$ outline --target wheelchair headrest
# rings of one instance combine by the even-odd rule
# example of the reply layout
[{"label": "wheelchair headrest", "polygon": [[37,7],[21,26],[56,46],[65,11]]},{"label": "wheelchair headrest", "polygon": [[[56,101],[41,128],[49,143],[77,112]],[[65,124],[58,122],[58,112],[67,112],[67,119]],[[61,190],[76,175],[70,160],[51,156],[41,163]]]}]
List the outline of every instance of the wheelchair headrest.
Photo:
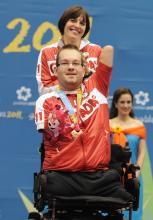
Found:
[{"label": "wheelchair headrest", "polygon": [[111,163],[128,163],[131,157],[132,153],[129,147],[127,147],[123,148],[121,145],[117,144],[112,144],[111,147]]}]

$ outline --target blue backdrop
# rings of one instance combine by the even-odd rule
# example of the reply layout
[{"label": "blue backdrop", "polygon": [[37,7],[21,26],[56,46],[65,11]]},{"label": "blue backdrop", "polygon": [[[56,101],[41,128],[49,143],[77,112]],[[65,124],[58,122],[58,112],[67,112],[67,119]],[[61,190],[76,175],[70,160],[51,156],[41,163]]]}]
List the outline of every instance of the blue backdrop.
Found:
[{"label": "blue backdrop", "polygon": [[103,46],[107,44],[112,44],[115,48],[115,56],[113,74],[109,96],[109,101],[111,101],[113,91],[120,86],[130,87],[134,94],[134,106],[136,114],[146,125],[148,135],[147,142],[147,153],[144,168],[143,177],[145,181],[144,220],[153,220],[153,212],[151,209],[151,201],[153,201],[153,182],[152,178],[153,162],[153,141],[152,137],[153,123],[153,80],[152,76],[153,66],[153,0],[148,0],[144,1],[140,0],[130,1],[120,0],[116,1],[112,0],[55,0],[1,0],[0,5],[0,108],[0,135],[1,139],[0,150],[0,215],[0,219],[5,220],[10,220],[10,218],[16,220],[26,219],[29,211],[33,210],[32,201],[33,172],[39,169],[39,158],[38,149],[41,139],[40,135],[37,134],[34,122],[34,104],[38,96],[35,76],[35,72],[38,55],[40,49],[50,43],[57,41],[60,35],[57,29],[57,22],[64,9],[75,4],[80,4],[86,8],[92,18],[92,28],[89,36],[89,40]]}]

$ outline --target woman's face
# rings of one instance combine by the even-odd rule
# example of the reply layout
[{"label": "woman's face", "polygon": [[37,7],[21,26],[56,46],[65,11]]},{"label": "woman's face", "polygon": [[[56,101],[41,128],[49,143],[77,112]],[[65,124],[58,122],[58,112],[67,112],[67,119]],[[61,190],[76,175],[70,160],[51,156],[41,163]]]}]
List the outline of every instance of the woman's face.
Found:
[{"label": "woman's face", "polygon": [[85,24],[84,19],[82,15],[78,17],[73,19],[69,19],[65,25],[64,32],[64,36],[68,38],[73,38],[76,39],[74,38],[78,39],[76,40],[81,39],[85,32],[86,28],[86,22]]},{"label": "woman's face", "polygon": [[122,94],[115,105],[115,107],[116,107],[118,111],[118,115],[126,116],[129,115],[132,109],[132,99],[131,95],[127,93],[128,94]]}]

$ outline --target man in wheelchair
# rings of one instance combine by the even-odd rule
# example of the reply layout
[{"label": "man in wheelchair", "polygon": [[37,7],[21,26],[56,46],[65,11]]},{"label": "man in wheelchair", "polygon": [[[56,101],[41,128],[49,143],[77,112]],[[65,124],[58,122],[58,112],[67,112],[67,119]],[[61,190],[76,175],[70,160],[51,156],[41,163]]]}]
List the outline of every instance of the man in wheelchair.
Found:
[{"label": "man in wheelchair", "polygon": [[[133,201],[133,197],[125,188],[121,182],[121,177],[117,169],[110,169],[109,166],[111,154],[110,141],[109,122],[107,96],[112,72],[113,54],[113,46],[105,46],[102,50],[98,66],[96,72],[88,80],[83,80],[86,72],[86,63],[84,58],[76,46],[72,45],[66,45],[58,52],[56,63],[56,72],[58,79],[57,85],[51,88],[51,92],[43,95],[39,97],[36,103],[35,114],[35,119],[38,131],[42,132],[43,136],[43,158],[41,174],[34,176],[37,180],[34,190],[41,187],[41,191],[45,199],[36,198],[37,201],[36,208],[41,211],[46,201],[52,207],[52,219],[56,219],[54,210],[56,202],[65,205],[69,202],[67,208],[72,209],[71,205],[76,202],[81,204],[81,201],[88,201],[88,213],[90,208],[90,200],[99,199],[99,203],[95,202],[96,206],[102,203],[102,198],[106,198],[107,206],[115,199],[122,202],[123,206],[129,204]],[[102,215],[93,217],[93,219],[101,219]],[[114,220],[121,219],[121,215],[117,215]],[[78,219],[68,216],[63,219]],[[90,219],[89,216],[84,219]],[[108,201],[107,198],[112,198]]]}]

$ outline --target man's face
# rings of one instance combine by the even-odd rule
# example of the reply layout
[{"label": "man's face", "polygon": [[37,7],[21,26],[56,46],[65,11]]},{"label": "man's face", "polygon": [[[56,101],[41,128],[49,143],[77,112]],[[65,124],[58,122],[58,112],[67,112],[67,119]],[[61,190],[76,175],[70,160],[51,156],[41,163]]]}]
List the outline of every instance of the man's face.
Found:
[{"label": "man's face", "polygon": [[64,49],[64,50],[60,52],[59,57],[58,64],[59,64],[56,71],[57,71],[58,80],[61,87],[65,90],[74,90],[80,87],[81,84],[85,73],[84,67],[82,65],[81,55],[80,52],[74,49]]}]

